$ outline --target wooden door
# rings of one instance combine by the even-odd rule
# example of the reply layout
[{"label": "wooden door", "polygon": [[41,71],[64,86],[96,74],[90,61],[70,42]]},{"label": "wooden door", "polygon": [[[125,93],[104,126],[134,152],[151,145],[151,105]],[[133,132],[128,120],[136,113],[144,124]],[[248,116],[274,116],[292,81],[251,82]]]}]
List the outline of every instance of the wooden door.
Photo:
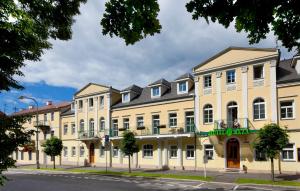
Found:
[{"label": "wooden door", "polygon": [[227,145],[227,163],[227,168],[240,168],[240,148],[238,140],[236,138],[232,138],[228,140]]},{"label": "wooden door", "polygon": [[89,155],[89,163],[92,164],[95,162],[95,153],[94,149],[95,151],[94,147],[94,143],[92,143],[90,144]]}]

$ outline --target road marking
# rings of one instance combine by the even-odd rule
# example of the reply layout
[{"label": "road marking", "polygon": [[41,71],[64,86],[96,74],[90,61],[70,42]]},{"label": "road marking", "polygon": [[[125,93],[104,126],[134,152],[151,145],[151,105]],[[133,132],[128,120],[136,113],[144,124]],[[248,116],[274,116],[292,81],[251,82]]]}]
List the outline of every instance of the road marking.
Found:
[{"label": "road marking", "polygon": [[233,190],[237,190],[239,186],[240,185],[235,185],[237,186],[234,186]]}]

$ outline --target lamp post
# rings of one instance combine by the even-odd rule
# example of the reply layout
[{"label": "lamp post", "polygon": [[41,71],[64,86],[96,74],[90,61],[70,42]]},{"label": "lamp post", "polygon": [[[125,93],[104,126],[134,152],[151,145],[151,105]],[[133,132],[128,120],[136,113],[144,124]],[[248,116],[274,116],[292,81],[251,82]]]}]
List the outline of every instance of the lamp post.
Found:
[{"label": "lamp post", "polygon": [[36,106],[36,168],[39,169],[40,169],[39,158],[39,153],[38,140],[39,136],[38,131],[39,133],[38,128],[38,122],[39,124],[38,115],[39,115],[38,110],[38,103],[35,98],[25,96],[21,96],[20,95],[19,100],[29,99],[35,102]]}]

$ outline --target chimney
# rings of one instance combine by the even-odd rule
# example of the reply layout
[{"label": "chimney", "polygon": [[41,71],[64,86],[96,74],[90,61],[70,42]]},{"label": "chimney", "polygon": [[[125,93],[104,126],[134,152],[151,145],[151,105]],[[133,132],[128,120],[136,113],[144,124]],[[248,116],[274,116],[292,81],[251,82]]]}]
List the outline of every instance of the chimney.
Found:
[{"label": "chimney", "polygon": [[47,106],[52,105],[52,101],[47,101],[46,104]]},{"label": "chimney", "polygon": [[33,105],[29,105],[28,108],[29,109],[34,109],[34,106]]}]

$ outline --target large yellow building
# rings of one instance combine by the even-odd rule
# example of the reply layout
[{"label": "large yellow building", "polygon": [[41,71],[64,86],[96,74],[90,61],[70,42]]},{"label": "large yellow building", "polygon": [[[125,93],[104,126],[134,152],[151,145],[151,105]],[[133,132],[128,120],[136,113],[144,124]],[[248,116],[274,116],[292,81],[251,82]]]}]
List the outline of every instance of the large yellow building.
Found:
[{"label": "large yellow building", "polygon": [[[300,119],[300,113],[296,111],[300,104],[300,55],[295,55],[292,59],[280,61],[280,52],[276,49],[230,47],[198,65],[193,68],[193,75],[185,74],[170,82],[164,79],[157,80],[143,88],[133,85],[120,91],[111,87],[92,83],[85,86],[74,95],[72,103],[67,107],[60,110],[54,117],[59,123],[54,125],[58,128],[55,135],[62,139],[64,146],[60,161],[62,165],[87,165],[119,167],[128,166],[128,158],[120,150],[120,142],[123,132],[127,130],[133,131],[136,135],[140,149],[133,157],[132,166],[136,168],[193,169],[203,169],[206,160],[205,166],[212,170],[242,170],[246,168],[250,171],[269,171],[269,162],[264,153],[256,152],[252,145],[256,138],[256,131],[268,123],[277,123],[283,127],[287,127],[290,143],[282,152],[280,157],[275,164],[283,171],[300,172],[300,141],[296,138],[300,136],[300,129],[297,125],[297,119]],[[34,158],[30,161],[26,158],[21,159],[17,155],[18,163],[35,163]],[[109,147],[105,143],[105,136],[109,136]],[[53,128],[51,123],[48,128]]]}]

